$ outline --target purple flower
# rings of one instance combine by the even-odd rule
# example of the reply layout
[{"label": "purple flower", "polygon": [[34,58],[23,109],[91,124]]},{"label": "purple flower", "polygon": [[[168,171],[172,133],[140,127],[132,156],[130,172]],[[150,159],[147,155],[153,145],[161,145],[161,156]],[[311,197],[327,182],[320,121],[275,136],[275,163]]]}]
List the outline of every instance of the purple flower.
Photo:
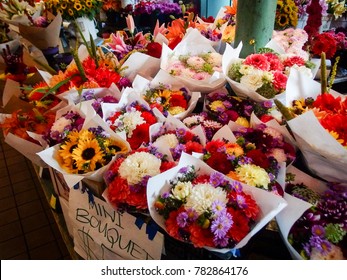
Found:
[{"label": "purple flower", "polygon": [[176,219],[177,221],[178,226],[182,228],[184,228],[187,224],[188,216],[187,212],[183,212],[179,213]]},{"label": "purple flower", "polygon": [[218,215],[220,215],[224,213],[224,214],[226,213],[226,209],[225,204],[217,200],[213,202],[211,207],[212,209],[213,214]]},{"label": "purple flower", "polygon": [[323,226],[319,225],[314,225],[311,230],[313,235],[322,238],[325,236],[325,230]]},{"label": "purple flower", "polygon": [[231,183],[231,187],[233,191],[240,192],[242,191],[242,184],[238,181],[234,181]]},{"label": "purple flower", "polygon": [[198,214],[194,209],[190,208],[189,209],[188,208],[186,212],[188,215],[188,220],[191,222],[193,222],[198,219],[199,215]]},{"label": "purple flower", "polygon": [[225,237],[228,231],[231,227],[233,225],[233,221],[232,217],[229,213],[225,212],[227,213],[223,213],[216,218],[216,219],[212,221],[211,226],[211,230],[215,237],[219,239]]},{"label": "purple flower", "polygon": [[223,184],[225,180],[223,174],[218,172],[215,172],[211,174],[210,179],[210,184],[215,187],[217,187]]},{"label": "purple flower", "polygon": [[230,239],[226,236],[225,236],[221,238],[219,238],[215,236],[213,240],[215,245],[218,247],[218,246],[221,247],[227,247],[229,240]]}]

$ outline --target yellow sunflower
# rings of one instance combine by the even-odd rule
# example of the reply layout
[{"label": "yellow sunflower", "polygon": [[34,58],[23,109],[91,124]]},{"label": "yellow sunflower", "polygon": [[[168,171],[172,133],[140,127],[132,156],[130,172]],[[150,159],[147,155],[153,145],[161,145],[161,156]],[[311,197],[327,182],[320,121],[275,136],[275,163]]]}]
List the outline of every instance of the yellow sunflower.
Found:
[{"label": "yellow sunflower", "polygon": [[109,154],[114,155],[118,153],[125,153],[129,151],[128,147],[125,143],[124,141],[120,141],[113,139],[106,139],[103,145],[105,146],[106,153]]},{"label": "yellow sunflower", "polygon": [[74,8],[77,10],[75,11],[80,11],[82,8],[82,4],[78,2],[77,1],[74,5]]},{"label": "yellow sunflower", "polygon": [[85,140],[80,140],[77,147],[72,151],[72,157],[76,164],[78,170],[83,171],[84,173],[88,172],[93,171],[103,166],[105,162],[103,158],[104,154],[99,145],[97,140],[93,139],[89,140],[87,139]]}]

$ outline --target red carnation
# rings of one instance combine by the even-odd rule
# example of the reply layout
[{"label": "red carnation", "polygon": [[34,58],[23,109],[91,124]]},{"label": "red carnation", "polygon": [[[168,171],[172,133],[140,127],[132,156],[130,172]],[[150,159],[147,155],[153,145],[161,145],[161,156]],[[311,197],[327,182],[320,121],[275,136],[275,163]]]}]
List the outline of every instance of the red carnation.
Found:
[{"label": "red carnation", "polygon": [[244,61],[243,64],[248,65],[250,65],[258,69],[265,71],[269,71],[270,69],[270,64],[267,59],[263,54],[252,54],[248,56],[247,56]]},{"label": "red carnation", "polygon": [[186,109],[188,105],[187,101],[183,95],[179,94],[172,94],[170,97],[169,101],[170,107],[181,107],[185,109]]},{"label": "red carnation", "polygon": [[162,45],[160,43],[156,42],[151,42],[146,45],[147,53],[147,54],[151,56],[156,58],[160,58],[161,56],[162,49]]},{"label": "red carnation", "polygon": [[252,159],[252,160],[254,164],[259,166],[262,168],[266,169],[270,167],[270,163],[267,157],[262,151],[258,149],[255,149],[248,152],[247,152],[246,156]]},{"label": "red carnation", "polygon": [[143,143],[148,143],[149,141],[149,130],[150,124],[148,123],[144,123],[142,124],[137,126],[136,129],[133,130],[132,135],[132,136],[127,138],[127,140],[129,143],[132,149],[137,149]]}]

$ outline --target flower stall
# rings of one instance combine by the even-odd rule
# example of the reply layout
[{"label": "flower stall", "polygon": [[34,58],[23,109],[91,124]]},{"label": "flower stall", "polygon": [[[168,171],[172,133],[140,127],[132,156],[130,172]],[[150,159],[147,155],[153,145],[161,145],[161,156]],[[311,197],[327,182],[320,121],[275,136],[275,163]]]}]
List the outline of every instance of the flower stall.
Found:
[{"label": "flower stall", "polygon": [[[346,193],[347,181],[345,170],[347,154],[346,111],[346,92],[334,91],[334,81],[343,60],[340,55],[347,47],[346,30],[324,27],[322,20],[330,15],[337,19],[347,13],[345,1],[312,0],[308,1],[285,0],[259,1],[230,1],[212,17],[202,16],[192,5],[198,1],[88,1],[46,0],[35,4],[31,1],[7,0],[0,4],[1,65],[2,75],[0,127],[4,136],[4,141],[32,162],[52,208],[73,259],[113,260],[206,259],[220,260],[239,259],[347,259]],[[45,55],[46,61],[37,61],[28,42]],[[68,61],[58,63],[55,54],[68,55]],[[52,48],[58,52],[48,54],[47,50]],[[35,74],[38,80],[29,80]]]}]

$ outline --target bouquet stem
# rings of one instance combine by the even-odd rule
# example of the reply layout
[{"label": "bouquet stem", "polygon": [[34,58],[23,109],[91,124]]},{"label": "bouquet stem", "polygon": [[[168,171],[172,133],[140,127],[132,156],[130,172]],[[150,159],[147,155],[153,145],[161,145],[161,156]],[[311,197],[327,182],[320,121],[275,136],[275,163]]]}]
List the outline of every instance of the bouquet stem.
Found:
[{"label": "bouquet stem", "polygon": [[326,56],[325,52],[322,52],[321,55],[321,88],[321,94],[327,93],[327,82],[326,65]]}]

